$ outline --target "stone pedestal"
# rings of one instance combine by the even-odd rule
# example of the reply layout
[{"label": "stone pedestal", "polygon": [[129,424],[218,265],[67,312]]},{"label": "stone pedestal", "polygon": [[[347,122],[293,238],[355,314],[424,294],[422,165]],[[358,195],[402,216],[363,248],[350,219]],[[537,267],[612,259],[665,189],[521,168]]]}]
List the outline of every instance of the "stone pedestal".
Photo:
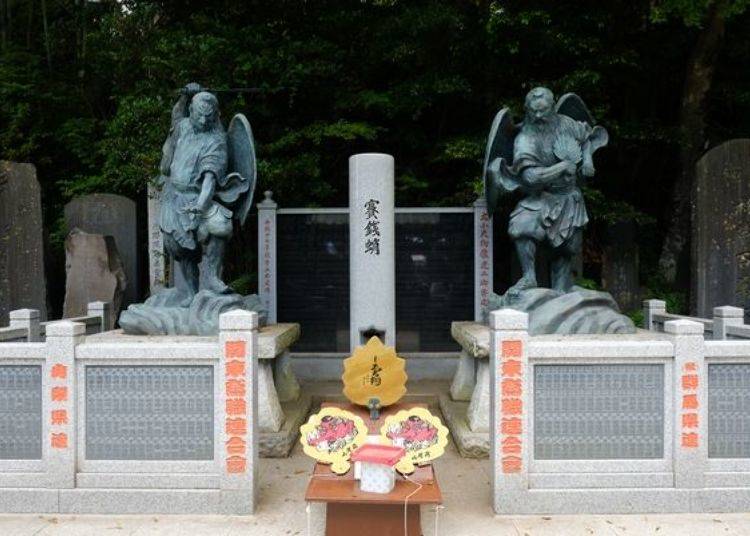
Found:
[{"label": "stone pedestal", "polygon": [[489,359],[490,329],[485,325],[473,322],[453,322],[451,329],[452,336],[461,346],[462,350],[457,371],[450,389],[450,394],[443,394],[440,398],[440,407],[453,439],[462,456],[474,458],[488,457],[490,447],[489,429],[490,411],[490,382]]},{"label": "stone pedestal", "polygon": [[259,445],[261,457],[284,457],[288,455],[298,436],[299,428],[306,418],[311,404],[311,396],[301,393],[299,385],[291,367],[288,348],[300,337],[300,324],[285,323],[271,325],[261,328],[259,332],[258,385],[258,403]]}]

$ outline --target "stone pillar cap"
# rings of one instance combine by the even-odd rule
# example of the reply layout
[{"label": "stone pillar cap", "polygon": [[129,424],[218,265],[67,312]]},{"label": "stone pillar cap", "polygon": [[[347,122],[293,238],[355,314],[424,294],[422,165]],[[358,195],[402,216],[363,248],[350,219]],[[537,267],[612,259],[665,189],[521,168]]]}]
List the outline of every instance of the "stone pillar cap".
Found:
[{"label": "stone pillar cap", "polygon": [[512,309],[507,308],[490,312],[489,319],[490,328],[498,330],[528,330],[528,315],[529,314]]},{"label": "stone pillar cap", "polygon": [[24,308],[11,311],[10,310],[9,317],[12,320],[25,320],[36,319],[40,318],[40,314],[39,310],[35,309]]},{"label": "stone pillar cap", "polygon": [[744,318],[744,309],[739,307],[731,306],[722,306],[713,308],[713,313],[714,317],[731,318]]},{"label": "stone pillar cap", "polygon": [[223,313],[219,317],[219,327],[221,331],[230,330],[250,330],[257,329],[259,324],[258,316],[258,312],[248,311],[239,309]]},{"label": "stone pillar cap", "polygon": [[652,308],[658,308],[665,309],[666,307],[666,302],[663,300],[654,299],[650,299],[648,300],[644,300],[643,302],[643,306],[646,306]]},{"label": "stone pillar cap", "polygon": [[47,337],[70,337],[85,334],[86,328],[85,324],[78,322],[74,322],[67,320],[60,320],[62,321],[57,321],[47,324],[45,332]]},{"label": "stone pillar cap", "polygon": [[680,318],[679,320],[671,320],[664,323],[664,332],[677,335],[700,334],[703,334],[704,330],[704,326],[702,323]]}]

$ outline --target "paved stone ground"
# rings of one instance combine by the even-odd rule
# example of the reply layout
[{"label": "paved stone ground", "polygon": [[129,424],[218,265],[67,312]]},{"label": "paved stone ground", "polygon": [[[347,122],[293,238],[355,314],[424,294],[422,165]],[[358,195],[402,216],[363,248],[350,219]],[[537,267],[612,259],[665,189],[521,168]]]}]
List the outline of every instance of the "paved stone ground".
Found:
[{"label": "paved stone ground", "polygon": [[[437,462],[437,472],[444,494],[445,506],[440,515],[439,535],[444,536],[538,536],[596,535],[617,536],[639,535],[670,536],[750,535],[750,514],[661,515],[635,516],[493,516],[489,504],[489,461],[461,459],[452,444],[445,456]],[[261,502],[257,515],[252,517],[202,516],[118,516],[0,515],[0,536],[255,536],[305,536],[307,523],[303,498],[311,465],[310,461],[297,446],[289,459],[261,459]],[[434,535],[434,514],[426,511],[423,516],[425,536]]]}]

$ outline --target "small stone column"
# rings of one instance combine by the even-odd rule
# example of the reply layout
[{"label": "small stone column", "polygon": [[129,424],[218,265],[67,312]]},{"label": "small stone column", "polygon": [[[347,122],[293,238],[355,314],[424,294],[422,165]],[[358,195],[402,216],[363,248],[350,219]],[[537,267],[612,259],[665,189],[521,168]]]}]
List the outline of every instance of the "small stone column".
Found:
[{"label": "small stone column", "polygon": [[38,342],[41,340],[40,319],[40,314],[39,310],[33,309],[20,309],[9,312],[9,327],[14,328],[22,328],[27,330],[27,342]]},{"label": "small stone column", "polygon": [[219,322],[220,326],[219,341],[220,363],[218,378],[220,392],[216,414],[222,424],[222,432],[219,438],[220,453],[222,507],[225,514],[252,514],[256,506],[258,478],[258,406],[257,402],[258,316],[256,312],[236,310],[220,315]]},{"label": "small stone column", "polygon": [[652,299],[650,300],[643,300],[644,329],[651,331],[657,331],[653,316],[656,314],[666,314],[666,301]]},{"label": "small stone column", "polygon": [[676,488],[703,488],[707,466],[707,374],[705,362],[705,348],[702,323],[687,320],[672,320],[665,323],[665,333],[672,335],[674,350],[674,430],[673,434],[674,446],[674,484]]},{"label": "small stone column", "polygon": [[276,267],[276,216],[278,205],[272,200],[272,191],[265,191],[263,201],[257,205],[258,211],[258,293],[262,303],[267,310],[268,318],[268,324],[277,324],[277,295],[276,284],[277,280]]},{"label": "small stone column", "polygon": [[727,326],[744,325],[744,309],[738,307],[728,306],[722,306],[713,308],[713,340],[723,340],[727,339]]},{"label": "small stone column", "polygon": [[492,469],[493,510],[498,514],[518,511],[524,494],[528,489],[528,475],[530,458],[528,400],[528,375],[530,371],[528,364],[528,314],[510,309],[491,312],[489,317],[491,333],[490,348],[490,380],[491,404],[490,427],[490,457]]},{"label": "small stone column", "polygon": [[49,323],[46,328],[46,347],[47,357],[43,371],[43,445],[44,458],[47,462],[49,481],[48,488],[75,488],[77,436],[76,431],[76,381],[75,358],[76,347],[85,337],[85,324],[67,321]]},{"label": "small stone column", "polygon": [[164,247],[163,237],[160,226],[161,197],[162,193],[160,188],[150,183],[147,188],[148,249],[149,259],[149,287],[151,295],[166,287],[166,258]]},{"label": "small stone column", "polygon": [[112,304],[109,302],[98,301],[89,303],[87,307],[87,316],[97,316],[101,318],[100,332],[103,332],[114,329],[114,318],[112,312]]},{"label": "small stone column", "polygon": [[487,208],[487,203],[484,197],[480,197],[473,203],[474,213],[474,285],[475,289],[474,304],[474,321],[483,322],[487,319],[489,304],[489,298],[493,288],[493,232],[492,225]]},{"label": "small stone column", "polygon": [[353,155],[349,160],[349,218],[350,242],[350,350],[365,343],[373,335],[377,335],[389,346],[395,346],[395,257],[394,210],[394,157],[386,154],[369,153]]}]

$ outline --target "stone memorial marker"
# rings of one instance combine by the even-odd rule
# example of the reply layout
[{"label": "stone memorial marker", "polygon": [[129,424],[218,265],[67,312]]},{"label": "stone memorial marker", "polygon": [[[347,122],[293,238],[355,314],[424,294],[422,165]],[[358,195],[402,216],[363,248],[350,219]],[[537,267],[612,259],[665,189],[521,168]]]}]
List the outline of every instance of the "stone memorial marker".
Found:
[{"label": "stone memorial marker", "polygon": [[159,224],[159,216],[161,208],[161,190],[150,183],[147,192],[148,236],[149,266],[149,291],[151,295],[167,286],[166,259],[163,236]]},{"label": "stone memorial marker", "polygon": [[696,164],[696,185],[693,208],[692,265],[692,312],[698,316],[711,317],[713,307],[727,305],[750,308],[750,139],[737,139],[728,141],[708,151]]},{"label": "stone memorial marker", "polygon": [[[137,225],[136,206],[135,202],[123,196],[111,194],[91,194],[73,199],[65,206],[65,219],[68,232],[78,229],[86,233],[97,234],[113,237],[127,277],[128,285],[123,298],[122,306],[124,307],[140,298],[138,264]],[[119,308],[114,308],[115,315],[119,312]]]},{"label": "stone memorial marker", "polygon": [[634,221],[626,221],[617,223],[609,227],[606,233],[606,243],[604,247],[602,263],[602,286],[607,289],[623,311],[631,311],[640,307],[641,303],[641,295],[639,281],[639,251],[636,239],[637,227]]},{"label": "stone memorial marker", "polygon": [[386,154],[369,153],[353,155],[349,160],[350,294],[350,347],[352,351],[358,346],[365,344],[373,336],[378,336],[388,346],[395,346],[395,280],[394,187],[394,157]]},{"label": "stone memorial marker", "polygon": [[35,167],[31,164],[2,161],[0,165],[0,327],[9,324],[9,311],[22,308],[36,309],[40,311],[42,320],[46,320],[46,286],[43,257],[43,224],[41,211],[40,188],[37,180]]},{"label": "stone memorial marker", "polygon": [[63,313],[64,319],[87,315],[87,304],[94,301],[111,302],[115,311],[119,310],[122,303],[124,291],[127,287],[127,278],[114,239],[110,236],[85,233],[76,229],[68,235],[65,242],[66,258],[66,290]]}]

